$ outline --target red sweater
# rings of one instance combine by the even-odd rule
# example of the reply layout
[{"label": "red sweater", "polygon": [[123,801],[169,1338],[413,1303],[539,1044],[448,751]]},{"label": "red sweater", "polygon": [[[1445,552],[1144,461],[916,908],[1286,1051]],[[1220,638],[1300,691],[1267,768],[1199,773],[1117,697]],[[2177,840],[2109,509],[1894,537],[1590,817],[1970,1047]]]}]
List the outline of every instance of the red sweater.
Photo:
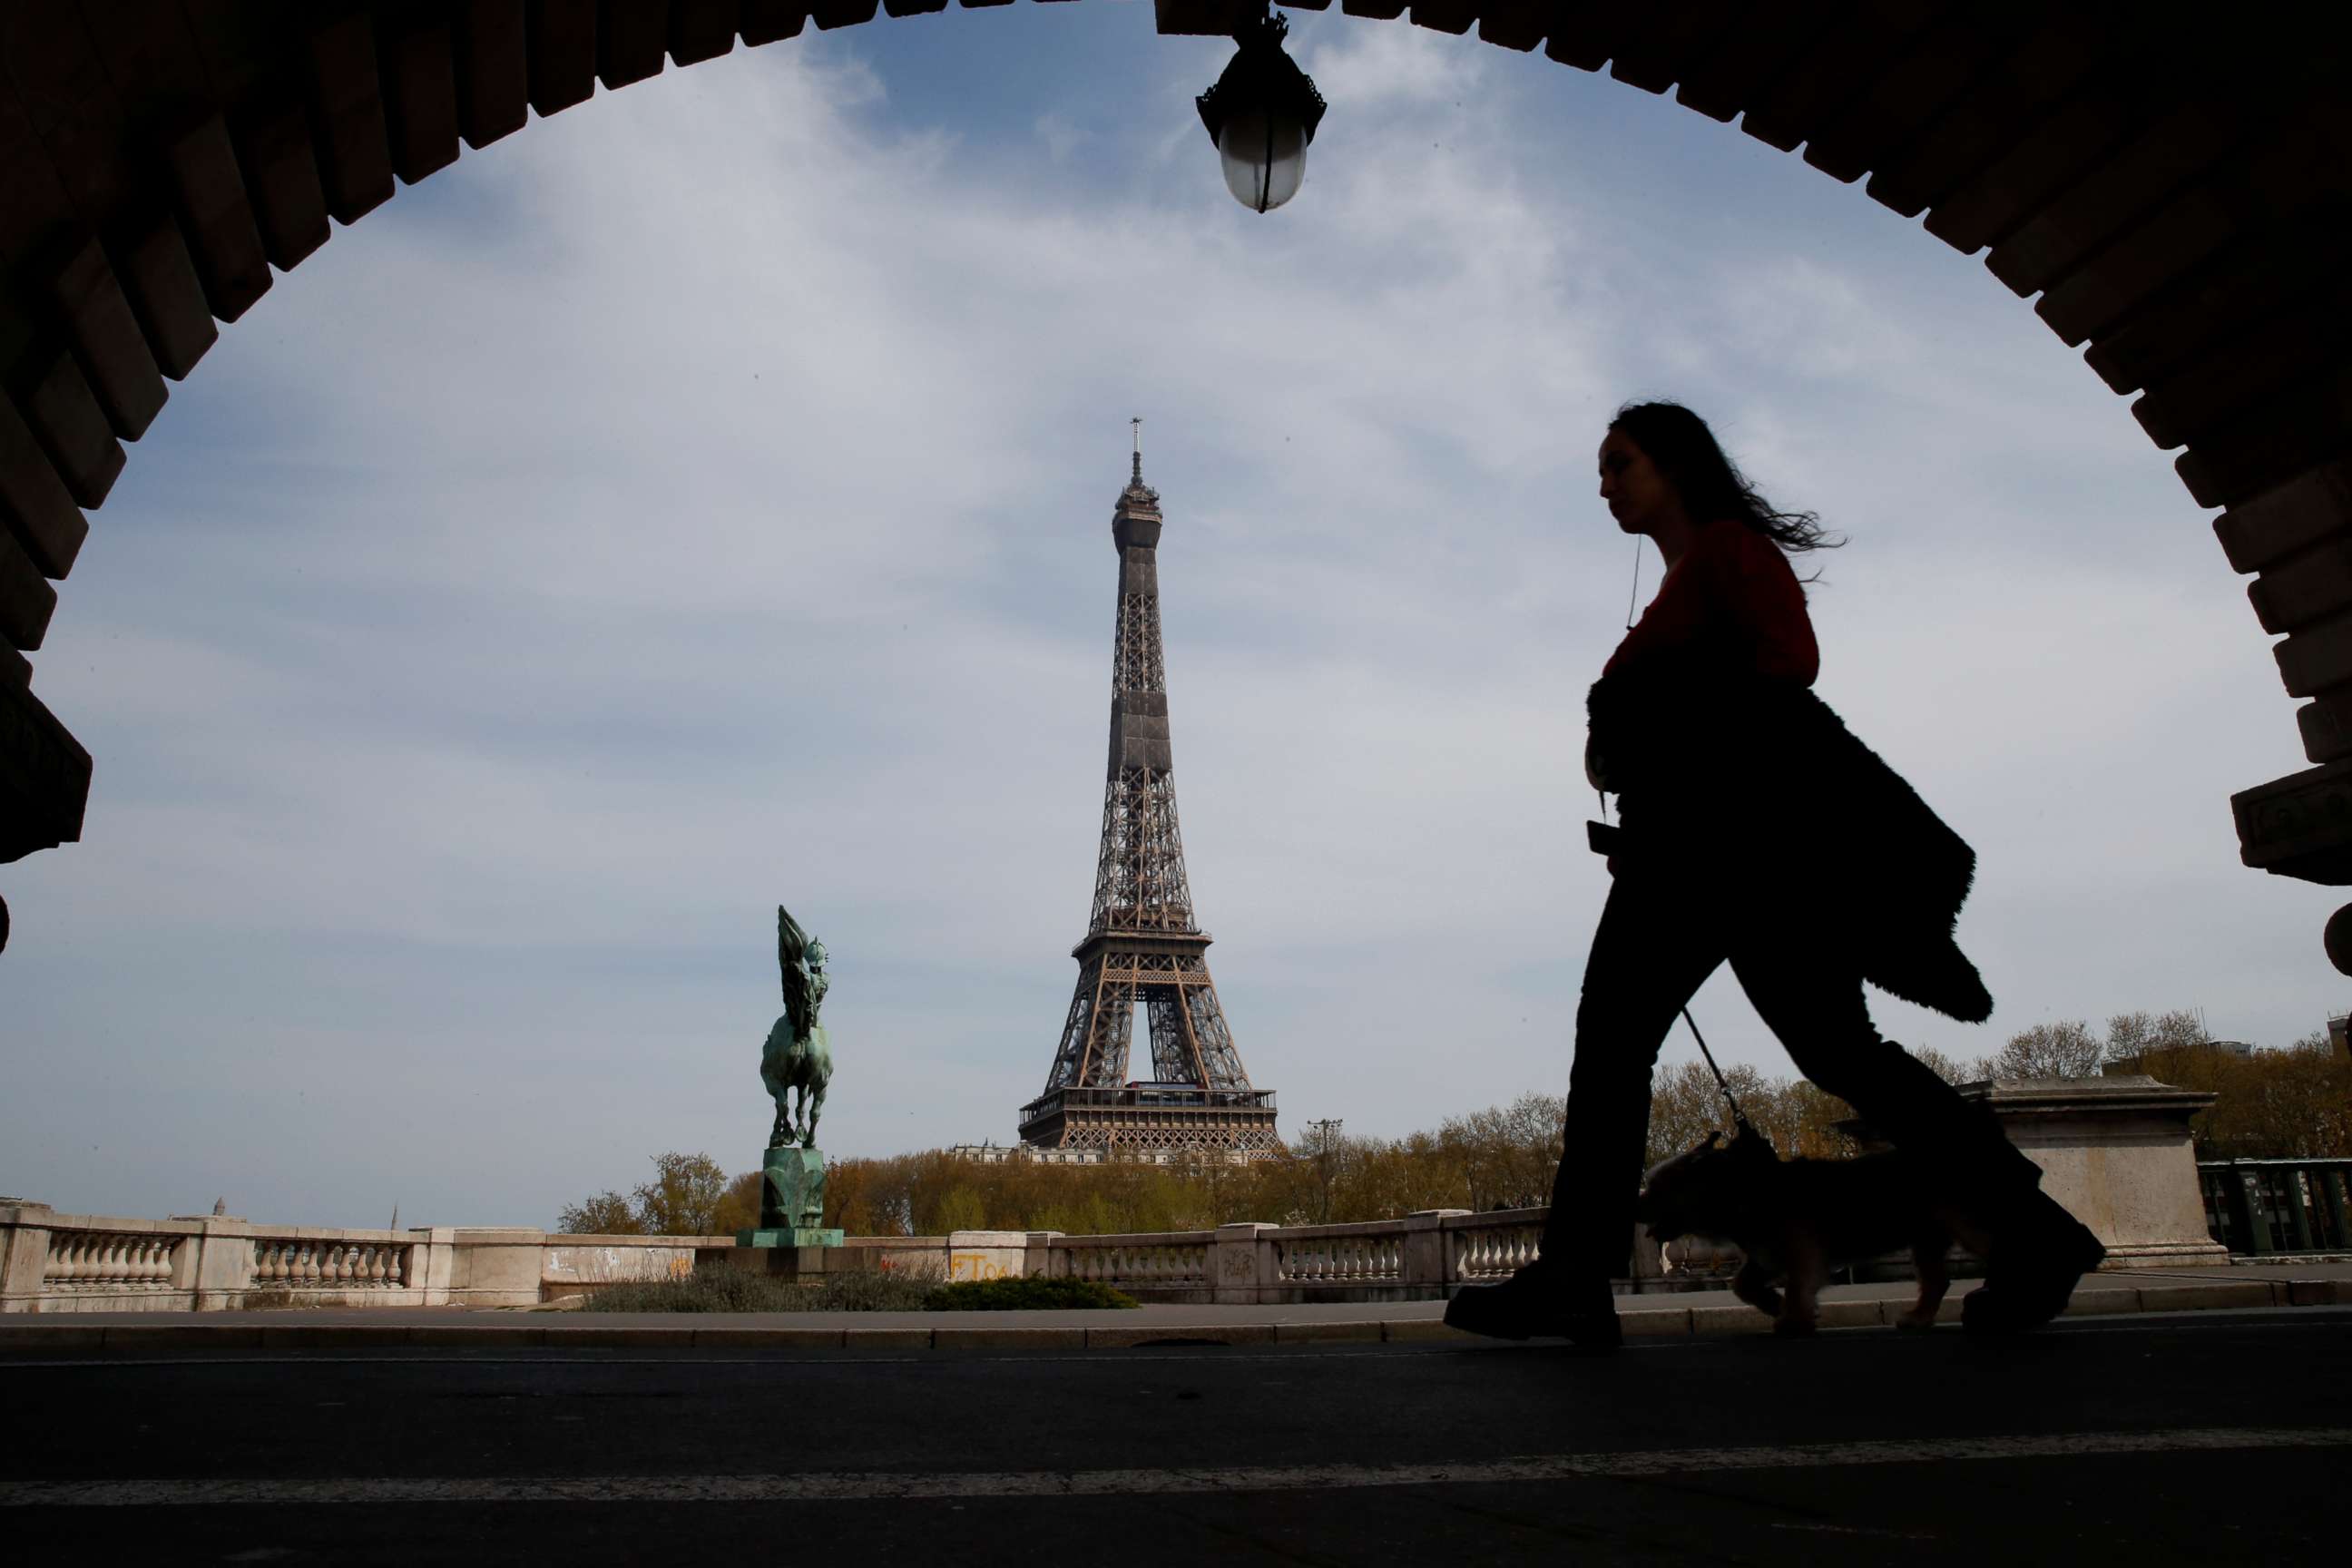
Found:
[{"label": "red sweater", "polygon": [[1634,671],[1666,656],[1701,655],[1728,674],[1763,677],[1811,687],[1818,674],[1820,655],[1805,605],[1804,591],[1782,552],[1769,539],[1739,521],[1727,520],[1700,526],[1682,560],[1666,575],[1654,599],[1603,667],[1603,676]]}]

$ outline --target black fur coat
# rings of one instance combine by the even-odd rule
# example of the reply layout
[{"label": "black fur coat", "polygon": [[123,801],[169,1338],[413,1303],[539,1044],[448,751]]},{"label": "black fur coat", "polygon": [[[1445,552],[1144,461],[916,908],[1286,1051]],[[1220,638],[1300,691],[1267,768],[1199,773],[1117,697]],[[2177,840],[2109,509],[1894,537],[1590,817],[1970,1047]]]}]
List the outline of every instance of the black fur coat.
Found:
[{"label": "black fur coat", "polygon": [[1604,677],[1590,692],[1591,760],[1605,788],[1620,796],[1626,870],[1689,878],[1696,895],[1727,898],[1736,920],[1801,925],[1817,934],[1822,947],[1854,954],[1864,979],[1900,997],[1971,1024],[1990,1017],[1992,1003],[1978,972],[1953,940],[1957,917],[1972,884],[1975,857],[1969,847],[1811,690],[1784,682],[1745,681],[1672,671]]}]

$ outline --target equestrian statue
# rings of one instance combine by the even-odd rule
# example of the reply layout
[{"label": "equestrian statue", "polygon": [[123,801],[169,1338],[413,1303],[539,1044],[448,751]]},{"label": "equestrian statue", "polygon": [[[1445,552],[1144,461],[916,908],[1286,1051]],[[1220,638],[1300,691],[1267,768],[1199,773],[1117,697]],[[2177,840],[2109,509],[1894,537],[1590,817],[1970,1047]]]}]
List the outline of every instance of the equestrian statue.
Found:
[{"label": "equestrian statue", "polygon": [[818,1017],[829,984],[825,969],[827,952],[822,942],[808,936],[781,904],[777,909],[779,956],[785,1013],[772,1024],[760,1061],[761,1079],[777,1109],[770,1147],[814,1149],[816,1128],[833,1068],[828,1039]]}]

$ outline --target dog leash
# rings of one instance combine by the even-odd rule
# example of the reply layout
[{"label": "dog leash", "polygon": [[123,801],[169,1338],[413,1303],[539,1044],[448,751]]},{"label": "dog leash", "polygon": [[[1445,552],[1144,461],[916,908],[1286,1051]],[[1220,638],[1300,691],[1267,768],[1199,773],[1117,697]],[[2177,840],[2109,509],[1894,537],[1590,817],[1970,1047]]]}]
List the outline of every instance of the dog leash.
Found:
[{"label": "dog leash", "polygon": [[1736,1130],[1741,1134],[1760,1138],[1744,1114],[1730,1089],[1727,1079],[1713,1058],[1686,1005],[1681,1010],[1681,1014],[1697,1043],[1703,1057],[1717,1080],[1719,1089],[1729,1107]]}]

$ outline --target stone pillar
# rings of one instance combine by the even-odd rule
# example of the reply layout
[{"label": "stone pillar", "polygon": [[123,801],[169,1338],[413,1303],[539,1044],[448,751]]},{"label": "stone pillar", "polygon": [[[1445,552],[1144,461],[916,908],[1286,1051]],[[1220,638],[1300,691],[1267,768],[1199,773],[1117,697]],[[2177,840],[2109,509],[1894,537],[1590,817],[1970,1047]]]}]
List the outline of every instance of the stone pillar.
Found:
[{"label": "stone pillar", "polygon": [[1405,1216],[1402,1260],[1404,1285],[1440,1289],[1452,1286],[1454,1282],[1450,1247],[1444,1221],[1472,1213],[1468,1209],[1442,1208],[1412,1212]]},{"label": "stone pillar", "polygon": [[1274,1246],[1264,1235],[1281,1227],[1267,1223],[1244,1222],[1217,1226],[1212,1246],[1211,1286],[1215,1305],[1252,1305],[1278,1300],[1280,1284]]},{"label": "stone pillar", "polygon": [[1665,1274],[1664,1249],[1659,1242],[1650,1237],[1643,1224],[1635,1222],[1630,1253],[1632,1258],[1630,1278],[1635,1293],[1652,1288],[1651,1282],[1663,1280]]},{"label": "stone pillar", "polygon": [[1019,1277],[1024,1272],[1028,1247],[1028,1232],[953,1231],[947,1239],[948,1281],[965,1282]]},{"label": "stone pillar", "polygon": [[2106,1248],[2108,1268],[2227,1264],[2229,1252],[2207,1230],[2189,1121],[2214,1102],[2213,1094],[2169,1086],[2144,1074],[2084,1079],[1997,1080],[1960,1086],[1962,1097],[1990,1108],[2013,1142],[2045,1172],[2042,1188],[2092,1229]]},{"label": "stone pillar", "polygon": [[477,1307],[530,1306],[540,1303],[546,1233],[538,1227],[456,1227],[450,1231],[452,1257],[448,1300],[455,1304]]},{"label": "stone pillar", "polygon": [[190,1307],[197,1312],[236,1309],[251,1286],[254,1255],[254,1227],[240,1220],[200,1216],[197,1231],[185,1244],[188,1288],[194,1292]]},{"label": "stone pillar", "polygon": [[416,1238],[411,1254],[411,1277],[424,1290],[423,1304],[430,1306],[450,1305],[452,1282],[455,1270],[455,1230],[451,1227],[413,1227],[409,1233]]},{"label": "stone pillar", "polygon": [[54,1214],[49,1205],[37,1203],[15,1203],[0,1206],[0,1312],[37,1312],[48,1250],[48,1231],[45,1222]]},{"label": "stone pillar", "polygon": [[1067,1274],[1067,1252],[1055,1245],[1066,1234],[1058,1231],[1034,1231],[1026,1233],[1024,1264],[1024,1276],[1037,1278],[1057,1278]]}]

